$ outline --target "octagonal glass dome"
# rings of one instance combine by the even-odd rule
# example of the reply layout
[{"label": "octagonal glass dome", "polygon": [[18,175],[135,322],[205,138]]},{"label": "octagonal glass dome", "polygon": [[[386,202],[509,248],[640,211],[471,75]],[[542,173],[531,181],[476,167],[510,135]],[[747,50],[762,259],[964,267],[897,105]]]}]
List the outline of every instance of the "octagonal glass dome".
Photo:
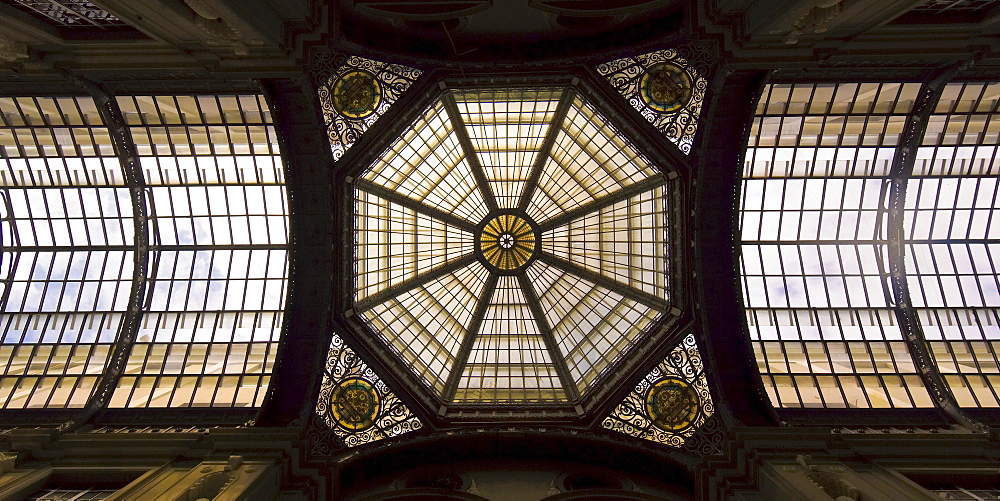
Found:
[{"label": "octagonal glass dome", "polygon": [[669,309],[667,225],[668,194],[666,177],[573,88],[449,89],[423,111],[355,181],[355,261],[354,312],[445,404],[568,403],[580,400],[602,376],[635,347]]}]

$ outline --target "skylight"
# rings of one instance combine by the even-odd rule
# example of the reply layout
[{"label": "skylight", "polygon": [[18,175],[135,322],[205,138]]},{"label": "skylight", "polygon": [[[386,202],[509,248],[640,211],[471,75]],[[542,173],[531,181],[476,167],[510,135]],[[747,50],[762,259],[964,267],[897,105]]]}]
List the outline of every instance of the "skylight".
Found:
[{"label": "skylight", "polygon": [[564,403],[579,400],[603,374],[636,345],[669,308],[666,177],[575,90],[562,88],[448,90],[419,115],[355,182],[355,313],[441,401],[451,404]]},{"label": "skylight", "polygon": [[[257,407],[263,402],[279,343],[287,279],[287,210],[282,166],[268,106],[261,95],[207,95],[199,96],[122,96],[117,99],[139,167],[131,172],[115,154],[111,134],[91,97],[0,98],[0,276],[0,408],[81,408],[101,395],[98,388],[106,387],[108,408],[221,407]],[[111,369],[115,362],[122,368],[119,374]],[[130,311],[130,299],[141,306]]]}]

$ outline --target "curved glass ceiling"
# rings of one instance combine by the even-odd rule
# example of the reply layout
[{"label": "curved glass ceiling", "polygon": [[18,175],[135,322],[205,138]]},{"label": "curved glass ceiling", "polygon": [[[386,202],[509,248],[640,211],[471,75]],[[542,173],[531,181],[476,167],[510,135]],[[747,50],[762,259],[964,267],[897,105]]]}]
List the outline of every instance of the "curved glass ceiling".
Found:
[{"label": "curved glass ceiling", "polygon": [[444,403],[471,404],[572,402],[584,395],[600,375],[625,355],[669,307],[667,272],[667,194],[665,176],[634,148],[597,110],[570,88],[449,90],[417,117],[355,182],[355,312]]}]

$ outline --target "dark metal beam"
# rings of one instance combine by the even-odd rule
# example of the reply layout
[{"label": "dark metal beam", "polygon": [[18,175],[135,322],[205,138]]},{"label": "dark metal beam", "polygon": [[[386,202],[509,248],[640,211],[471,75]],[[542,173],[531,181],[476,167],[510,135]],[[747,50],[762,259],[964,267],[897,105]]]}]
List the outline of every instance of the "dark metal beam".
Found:
[{"label": "dark metal beam", "polygon": [[603,208],[625,200],[658,187],[666,185],[667,179],[662,174],[657,174],[602,197],[593,200],[574,209],[565,212],[540,224],[539,231],[543,233],[569,223],[576,219]]},{"label": "dark metal beam", "polygon": [[285,173],[289,221],[289,241],[295,244],[288,247],[287,292],[281,338],[265,400],[254,422],[259,426],[284,427],[307,423],[314,411],[333,332],[331,304],[336,304],[331,279],[339,275],[334,265],[339,249],[334,238],[336,225],[332,201],[341,201],[342,197],[334,194],[330,172],[334,163],[330,145],[325,139],[326,130],[310,79],[266,79],[260,82],[272,114]]},{"label": "dark metal beam", "polygon": [[449,376],[442,394],[444,404],[438,414],[442,416],[447,412],[447,405],[454,397],[457,391],[458,385],[477,337],[480,331],[486,310],[490,303],[497,286],[498,278],[496,274],[490,273],[472,316],[470,323],[465,336],[455,357],[455,362]]},{"label": "dark metal beam", "polygon": [[729,427],[738,423],[754,426],[772,426],[778,424],[778,418],[769,400],[756,365],[739,283],[739,201],[745,150],[755,109],[767,74],[758,70],[718,71],[712,81],[702,114],[703,131],[692,157],[698,162],[691,172],[695,182],[690,187],[693,197],[693,210],[683,222],[693,242],[690,259],[693,269],[691,286],[695,317],[701,332],[698,340],[707,373],[714,375],[708,381],[716,403],[716,412]]},{"label": "dark metal beam", "polygon": [[576,90],[571,88],[564,91],[557,106],[546,136],[538,152],[518,203],[518,209],[523,211],[527,209],[540,177],[558,134],[576,95]]},{"label": "dark metal beam", "polygon": [[478,231],[476,225],[452,214],[430,206],[405,196],[367,180],[356,179],[353,184],[358,188],[368,193],[378,196],[382,198],[453,226],[474,234]]},{"label": "dark metal beam", "polygon": [[525,273],[518,274],[518,280],[526,299],[530,311],[535,318],[536,324],[543,339],[550,357],[568,397],[571,402],[577,406],[578,412],[582,415],[582,409],[579,405],[580,393],[570,373],[565,359],[565,355],[560,352],[551,329],[544,312],[530,282]]},{"label": "dark metal beam", "polygon": [[572,262],[551,255],[545,252],[541,252],[537,259],[551,266],[589,281],[653,309],[666,313],[670,308],[670,304],[665,300],[654,295],[625,284]]},{"label": "dark metal beam", "polygon": [[398,284],[386,288],[357,302],[354,309],[356,314],[365,311],[387,300],[405,293],[455,271],[463,268],[473,263],[477,259],[472,252],[464,256],[445,263],[430,269]]},{"label": "dark metal beam", "polygon": [[445,92],[441,98],[452,123],[453,129],[465,153],[466,158],[483,196],[484,201],[491,212],[498,208],[495,195],[487,178],[485,172],[469,136],[454,97],[451,93]]},{"label": "dark metal beam", "polygon": [[132,205],[133,215],[134,244],[132,248],[134,263],[131,288],[127,307],[109,359],[90,397],[76,418],[61,425],[60,430],[70,431],[90,421],[99,410],[106,406],[118,384],[135,341],[141,323],[142,309],[145,300],[149,263],[149,238],[147,222],[148,209],[144,191],[145,183],[136,146],[131,135],[130,128],[115,98],[98,85],[83,78],[74,79],[92,96],[103,122],[107,125],[113,148],[122,168]]},{"label": "dark metal beam", "polygon": [[[887,203],[883,210],[887,211],[888,262],[890,280],[895,302],[893,309],[921,379],[938,407],[959,425],[975,431],[986,432],[988,428],[973,420],[962,410],[943,377],[931,353],[916,310],[911,303],[905,265],[905,230],[904,226],[906,190],[916,159],[916,154],[923,140],[927,123],[937,104],[948,82],[967,65],[956,64],[934,75],[929,81],[925,82],[906,122],[897,146],[890,173],[890,189]],[[888,300],[892,305],[891,296]]]}]

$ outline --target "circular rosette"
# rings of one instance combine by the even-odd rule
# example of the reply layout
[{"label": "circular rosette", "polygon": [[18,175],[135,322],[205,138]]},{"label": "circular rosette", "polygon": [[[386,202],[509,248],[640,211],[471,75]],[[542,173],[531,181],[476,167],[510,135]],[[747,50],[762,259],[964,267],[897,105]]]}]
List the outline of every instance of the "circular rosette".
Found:
[{"label": "circular rosette", "polygon": [[665,431],[677,432],[692,426],[699,413],[699,399],[696,389],[687,382],[677,378],[668,377],[651,386],[646,399],[646,410],[653,424],[658,428]]},{"label": "circular rosette", "polygon": [[512,214],[500,214],[488,218],[479,237],[479,249],[483,258],[489,265],[502,272],[511,272],[519,270],[529,263],[536,251],[536,231],[531,223],[523,216]]},{"label": "circular rosette", "polygon": [[343,74],[335,81],[332,87],[332,95],[333,105],[337,112],[348,118],[355,119],[365,118],[375,112],[382,98],[381,86],[375,76],[371,72],[360,70],[354,70]]},{"label": "circular rosette", "polygon": [[640,95],[646,105],[653,110],[667,113],[676,111],[688,104],[692,96],[692,83],[691,78],[687,71],[675,64],[666,62],[656,64],[648,68],[640,80]]},{"label": "circular rosette", "polygon": [[330,410],[338,425],[350,431],[360,431],[368,429],[373,425],[380,408],[380,400],[378,394],[370,383],[364,379],[352,378],[343,381],[336,386],[330,397]]}]

